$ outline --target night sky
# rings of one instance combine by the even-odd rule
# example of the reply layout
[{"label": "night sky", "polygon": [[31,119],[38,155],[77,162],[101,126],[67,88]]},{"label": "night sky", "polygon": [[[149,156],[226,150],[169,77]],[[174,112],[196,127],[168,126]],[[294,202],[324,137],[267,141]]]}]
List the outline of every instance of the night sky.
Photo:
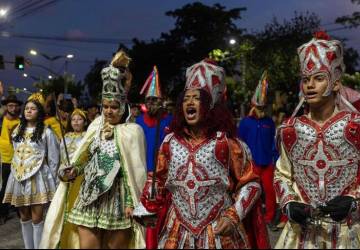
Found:
[{"label": "night sky", "polygon": [[[46,36],[92,38],[119,39],[131,47],[130,39],[136,38],[146,40],[158,38],[162,32],[166,32],[174,27],[174,20],[163,13],[169,10],[173,10],[195,1],[175,0],[135,0],[129,1],[121,0],[60,0],[55,4],[30,15],[11,21],[5,30],[15,34],[26,34]],[[243,19],[236,24],[240,27],[246,28],[249,33],[262,30],[265,24],[270,22],[273,17],[277,17],[278,20],[289,19],[294,16],[294,11],[301,12],[309,11],[318,14],[325,29],[334,29],[342,26],[333,24],[336,17],[349,14],[355,11],[360,11],[360,5],[352,4],[350,0],[243,0],[214,1],[200,1],[208,6],[219,2],[228,8],[247,7],[247,11],[243,12]],[[35,49],[50,56],[64,55],[71,53],[75,55],[75,59],[68,64],[68,72],[75,75],[77,80],[82,80],[95,59],[102,59],[109,60],[113,53],[117,48],[119,44],[104,44],[80,43],[43,40],[35,40],[15,38],[8,38],[0,36],[0,55],[3,55],[6,61],[13,61],[16,55],[26,55],[34,63],[45,65],[60,73],[64,71],[64,59],[56,60],[51,66],[47,60],[40,56],[34,57],[28,54],[29,49]],[[6,85],[31,88],[33,80],[21,77],[24,72],[13,69],[14,65],[6,64],[6,70],[0,70],[0,79]],[[347,38],[350,46],[360,51],[360,34],[359,29],[333,31],[329,35]],[[49,74],[44,70],[35,67],[24,70],[27,74],[37,77],[44,77]],[[0,7],[6,7],[11,8],[28,1],[12,0],[0,0]]]}]

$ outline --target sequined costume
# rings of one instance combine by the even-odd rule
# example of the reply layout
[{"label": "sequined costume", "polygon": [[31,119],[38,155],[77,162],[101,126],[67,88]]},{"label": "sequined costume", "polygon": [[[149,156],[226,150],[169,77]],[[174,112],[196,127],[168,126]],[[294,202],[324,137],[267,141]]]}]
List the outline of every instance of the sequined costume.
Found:
[{"label": "sequined costume", "polygon": [[[144,230],[125,215],[125,207],[131,208],[137,206],[140,194],[146,180],[145,138],[141,127],[136,124],[124,122],[112,125],[107,123],[103,112],[100,117],[96,118],[89,126],[85,135],[70,162],[72,168],[76,170],[77,176],[83,175],[81,186],[73,206],[69,211],[67,222],[79,226],[110,232],[116,230],[131,229],[132,237],[129,241],[129,248],[145,248]],[[126,87],[123,81],[124,76],[122,72],[113,65],[114,59],[110,65],[102,70],[103,89],[102,94],[103,100],[119,102],[119,117],[125,116],[126,105]],[[46,233],[53,236],[49,239],[43,239],[42,247],[56,248],[61,231],[57,222],[62,219],[60,210],[65,208],[60,207],[53,211],[54,218],[45,229]],[[73,238],[67,246],[74,248],[79,246],[79,238]],[[123,57],[124,52],[118,52],[114,58]],[[63,201],[64,197],[59,196],[57,201]]]},{"label": "sequined costume", "polygon": [[[131,227],[131,220],[125,218],[125,207],[133,207],[133,203],[127,180],[127,175],[124,169],[120,153],[116,144],[117,137],[111,140],[102,140],[97,136],[90,144],[88,148],[79,159],[75,162],[75,166],[80,176],[84,173],[85,180],[80,188],[79,197],[69,215],[69,221],[75,224],[93,228],[95,227],[109,230],[120,229],[125,229]],[[84,158],[88,160],[83,161]]]},{"label": "sequined costume", "polygon": [[[279,196],[282,208],[291,201],[300,201],[318,207],[338,195],[350,195],[360,199],[359,159],[360,141],[360,115],[343,111],[338,113],[326,122],[323,126],[319,126],[308,117],[303,116],[289,120],[283,126],[281,130],[281,155],[275,174],[275,188]],[[321,220],[319,225],[309,225],[306,229],[302,229],[298,224],[288,222],[277,244],[276,248],[360,248],[360,240],[359,209],[350,215],[348,221],[341,223],[336,223],[330,218]]]},{"label": "sequined costume", "polygon": [[[72,158],[71,162],[84,172],[84,179],[81,183],[80,190],[76,198],[73,208],[69,211],[68,218],[68,222],[77,225],[84,225],[93,226],[101,228],[115,229],[132,227],[134,231],[134,238],[131,247],[141,248],[145,247],[144,237],[144,233],[139,225],[123,217],[124,202],[133,202],[133,206],[137,205],[140,193],[146,177],[145,160],[145,145],[144,136],[141,128],[135,124],[119,124],[115,128],[117,138],[100,147],[99,142],[96,135],[101,124],[102,117],[97,117],[88,129],[79,147]],[[49,221],[44,228],[44,232],[52,237],[42,239],[41,247],[56,248],[62,233],[61,223],[64,215],[62,212],[65,208],[59,205],[66,200],[65,192],[57,190],[63,195],[56,195],[54,201],[58,204],[53,210],[49,210],[50,215],[46,216]],[[68,246],[72,248],[79,247],[79,240],[78,235],[73,235],[71,239],[68,239]],[[119,153],[119,158],[113,155],[107,158],[108,151],[101,153],[100,149],[109,150],[113,150]],[[99,181],[97,182],[93,171],[97,171],[106,175],[99,176]],[[104,160],[109,161],[105,169],[98,163]],[[97,148],[98,150],[95,155],[91,155],[91,151]],[[129,194],[125,192],[125,185],[127,185]],[[139,154],[132,154],[134,149]],[[117,147],[109,146],[110,142]],[[88,175],[85,173],[89,171]],[[93,186],[89,185],[90,182]],[[131,200],[125,198],[131,198]]]},{"label": "sequined costume", "polygon": [[[159,237],[159,248],[250,248],[245,230],[241,221],[253,206],[260,194],[260,186],[257,181],[257,177],[253,172],[244,144],[238,141],[228,140],[224,134],[219,133],[214,137],[208,139],[196,146],[190,144],[182,138],[170,134],[165,139],[161,147],[158,163],[158,188],[161,192],[163,199],[170,193],[172,198],[163,229]],[[215,236],[214,229],[220,216],[226,216],[236,227],[234,234],[228,237]],[[150,181],[146,185],[150,189]],[[147,207],[145,199],[142,203]]]},{"label": "sequined costume", "polygon": [[[294,204],[301,204],[306,207],[308,212],[312,210],[305,223],[297,223],[289,217],[289,221],[286,225],[277,243],[275,248],[309,249],[360,248],[360,211],[358,202],[352,202],[348,214],[342,219],[335,221],[333,217],[322,213],[329,203],[336,198],[360,198],[359,152],[360,148],[360,115],[349,111],[339,110],[339,106],[334,105],[334,110],[331,116],[320,125],[311,118],[311,112],[307,115],[296,117],[296,110],[291,118],[282,124],[279,131],[279,141],[280,157],[276,165],[274,184],[282,209],[289,214],[289,205]],[[298,51],[300,59],[301,72],[304,77],[311,77],[318,73],[325,75],[329,83],[323,96],[336,95],[339,99],[343,99],[350,110],[354,110],[340,93],[333,92],[334,85],[340,78],[344,70],[342,45],[339,41],[331,40],[323,34],[318,35],[309,42],[299,47]]]},{"label": "sequined costume", "polygon": [[[46,127],[43,133],[41,142],[36,142],[30,141],[35,128],[26,128],[24,135],[24,140],[20,142],[13,142],[14,150],[14,155],[12,162],[11,173],[6,188],[3,203],[9,203],[17,207],[24,206],[28,206],[36,204],[45,204],[51,201],[56,189],[56,176],[59,163],[59,145],[55,135],[51,129]],[[17,134],[17,129],[14,129],[13,136]]]},{"label": "sequined costume", "polygon": [[[80,147],[82,139],[86,132],[79,133],[71,132],[66,134],[60,145],[60,165],[58,173],[61,180],[54,196],[54,202],[51,202],[45,222],[45,226],[42,238],[44,238],[40,246],[42,248],[79,248],[78,240],[77,227],[73,224],[67,222],[68,215],[74,204],[79,192],[80,186],[83,180],[83,174],[77,177],[74,182],[67,182],[63,178],[64,174],[64,170],[68,165],[65,150],[64,141],[66,142],[69,159],[72,159],[76,149]],[[54,220],[58,226],[56,231],[49,230],[49,226],[52,225]],[[54,245],[48,245],[50,237],[52,239],[51,243]],[[62,207],[58,205],[62,203]]]},{"label": "sequined costume", "polygon": [[[134,218],[147,225],[151,224],[152,215],[157,214],[158,220],[155,227],[160,226],[158,241],[158,248],[182,249],[187,248],[208,249],[268,247],[267,235],[262,216],[257,209],[261,190],[258,177],[253,171],[253,164],[249,150],[244,143],[236,139],[234,126],[233,132],[217,125],[213,132],[206,133],[207,128],[203,125],[199,127],[200,131],[197,135],[193,135],[194,124],[190,125],[183,111],[176,114],[173,122],[174,126],[169,127],[172,132],[166,136],[159,150],[155,174],[150,173],[141,197],[141,203],[134,211]],[[219,104],[224,101],[225,81],[225,70],[212,61],[205,59],[187,69],[185,89],[182,102],[183,108],[187,105],[201,109],[217,112],[219,117],[228,110]],[[198,95],[194,100],[186,101],[187,93]],[[250,221],[252,228],[257,231],[258,239],[254,235],[247,227]],[[199,121],[203,119],[199,113],[199,117],[195,124],[199,126]],[[229,230],[226,236],[222,230]],[[204,98],[210,98],[207,104]],[[228,118],[223,120],[232,123]],[[186,124],[182,123],[185,118]]]}]

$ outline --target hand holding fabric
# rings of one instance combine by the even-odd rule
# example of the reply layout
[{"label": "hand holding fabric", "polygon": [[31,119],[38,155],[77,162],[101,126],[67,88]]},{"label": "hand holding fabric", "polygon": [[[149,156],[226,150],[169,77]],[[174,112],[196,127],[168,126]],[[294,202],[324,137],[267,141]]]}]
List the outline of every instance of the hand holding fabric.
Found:
[{"label": "hand holding fabric", "polygon": [[329,214],[332,219],[337,222],[339,222],[343,220],[348,217],[348,216],[352,211],[356,210],[356,203],[354,198],[350,196],[336,196],[336,197],[326,203],[326,206],[322,207],[321,209],[325,214]]},{"label": "hand holding fabric", "polygon": [[73,180],[77,177],[77,173],[75,168],[69,168],[64,170],[66,178],[69,180],[67,181],[71,181]]},{"label": "hand holding fabric", "polygon": [[133,216],[133,210],[135,210],[131,207],[126,207],[125,210],[125,217],[128,218],[132,218]]},{"label": "hand holding fabric", "polygon": [[310,205],[298,202],[291,202],[286,205],[286,214],[290,220],[303,226],[305,226],[307,223],[308,218],[311,218],[312,210],[313,210],[311,206]]},{"label": "hand holding fabric", "polygon": [[143,192],[140,199],[143,205],[149,212],[153,213],[157,213],[161,208],[164,204],[165,200],[165,196],[163,193],[163,185],[159,185],[159,181],[156,181],[155,188],[155,192],[154,197],[151,197],[152,187],[152,181],[151,176],[146,182]]},{"label": "hand holding fabric", "polygon": [[234,230],[234,226],[230,219],[226,217],[221,217],[216,226],[214,229],[214,233],[217,235],[226,236],[228,236],[232,234]]}]

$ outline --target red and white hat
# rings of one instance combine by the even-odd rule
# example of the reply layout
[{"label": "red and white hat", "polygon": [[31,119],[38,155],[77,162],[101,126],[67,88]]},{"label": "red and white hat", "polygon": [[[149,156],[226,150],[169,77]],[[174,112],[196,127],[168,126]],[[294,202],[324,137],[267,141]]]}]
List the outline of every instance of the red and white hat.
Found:
[{"label": "red and white hat", "polygon": [[203,89],[207,91],[211,95],[212,99],[212,108],[216,102],[222,101],[222,99],[225,95],[226,91],[225,76],[225,72],[223,68],[219,66],[217,66],[215,62],[209,59],[205,59],[191,66],[186,70],[186,81],[185,90],[194,89]]},{"label": "red and white hat", "polygon": [[343,62],[343,48],[341,42],[337,40],[330,40],[330,38],[325,32],[321,31],[316,33],[314,38],[309,42],[304,44],[298,48],[298,53],[300,61],[301,74],[306,76],[310,76],[316,73],[320,72],[324,72],[328,75],[329,83],[327,90],[324,95],[326,96],[330,94],[332,89],[335,82],[340,79],[345,70],[345,66]]}]

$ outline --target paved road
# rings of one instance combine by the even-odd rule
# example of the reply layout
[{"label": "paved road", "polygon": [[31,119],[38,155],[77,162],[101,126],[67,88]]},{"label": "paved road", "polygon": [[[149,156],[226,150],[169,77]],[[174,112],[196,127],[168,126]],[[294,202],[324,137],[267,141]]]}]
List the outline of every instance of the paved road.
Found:
[{"label": "paved road", "polygon": [[[21,232],[21,228],[19,220],[16,214],[17,213],[12,213],[11,216],[10,220],[8,220],[6,224],[0,226],[0,249],[19,249],[24,248]],[[276,232],[273,232],[269,231],[270,235],[270,237],[271,245],[274,246],[278,237],[279,237],[280,231]]]},{"label": "paved road", "polygon": [[7,221],[5,225],[1,225],[0,228],[0,248],[3,249],[15,249],[24,248],[23,240],[22,239],[20,222],[16,213],[11,213],[10,216],[10,220]]}]

